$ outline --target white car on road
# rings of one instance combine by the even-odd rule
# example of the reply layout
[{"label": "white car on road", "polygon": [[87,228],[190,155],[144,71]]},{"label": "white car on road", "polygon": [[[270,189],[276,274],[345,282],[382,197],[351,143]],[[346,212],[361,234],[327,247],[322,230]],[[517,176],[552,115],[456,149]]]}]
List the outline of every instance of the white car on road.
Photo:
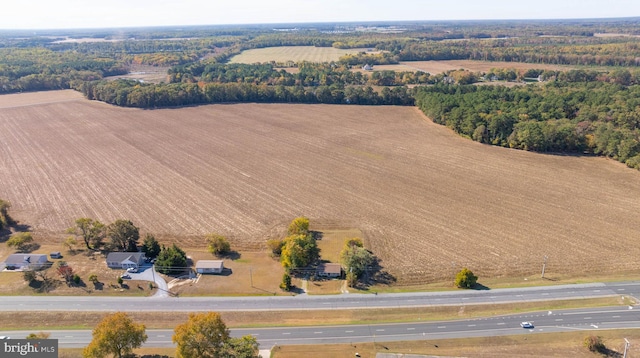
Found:
[{"label": "white car on road", "polygon": [[530,322],[521,322],[521,324],[520,324],[522,328],[534,328],[533,324]]}]

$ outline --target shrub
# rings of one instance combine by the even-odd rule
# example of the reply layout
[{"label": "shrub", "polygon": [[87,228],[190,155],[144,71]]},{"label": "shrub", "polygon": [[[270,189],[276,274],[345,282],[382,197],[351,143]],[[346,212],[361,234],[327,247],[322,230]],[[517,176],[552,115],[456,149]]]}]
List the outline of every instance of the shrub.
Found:
[{"label": "shrub", "polygon": [[33,238],[30,232],[20,232],[12,235],[8,241],[6,242],[8,247],[13,248],[20,252],[26,252],[30,251],[33,243]]},{"label": "shrub", "polygon": [[267,245],[268,247],[271,251],[273,256],[276,257],[280,257],[281,253],[282,253],[282,249],[284,245],[284,240],[280,239],[271,239],[267,241]]},{"label": "shrub", "polygon": [[285,291],[287,291],[287,292],[291,290],[291,277],[289,274],[285,273],[283,275],[282,283],[280,284],[280,288]]},{"label": "shrub", "polygon": [[592,352],[596,352],[603,353],[606,349],[606,348],[602,340],[602,337],[598,336],[589,336],[585,338],[584,344],[587,349]]},{"label": "shrub", "polygon": [[221,256],[226,254],[230,252],[231,248],[230,244],[226,237],[216,234],[210,234],[207,236],[208,248],[209,252],[216,256]]},{"label": "shrub", "polygon": [[463,268],[456,276],[455,281],[455,285],[460,288],[473,288],[477,282],[478,277],[474,275],[472,271],[471,271],[467,268]]},{"label": "shrub", "polygon": [[23,271],[23,278],[26,282],[31,283],[36,280],[36,274],[34,271],[30,270],[25,270],[27,271]]}]

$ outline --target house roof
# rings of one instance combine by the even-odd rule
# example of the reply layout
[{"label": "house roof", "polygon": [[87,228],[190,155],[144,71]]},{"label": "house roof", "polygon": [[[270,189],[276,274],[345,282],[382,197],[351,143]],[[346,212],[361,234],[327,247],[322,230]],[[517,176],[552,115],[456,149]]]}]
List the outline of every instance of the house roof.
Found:
[{"label": "house roof", "polygon": [[319,271],[328,274],[339,274],[342,272],[342,268],[340,264],[336,263],[325,263],[327,264],[323,264],[319,265]]},{"label": "house roof", "polygon": [[109,262],[122,262],[126,260],[129,260],[135,262],[139,262],[142,256],[143,258],[144,254],[145,253],[137,252],[112,252],[107,255],[107,259],[105,259]]},{"label": "house roof", "polygon": [[[47,256],[43,254],[12,254],[5,260],[5,264],[10,265],[14,265],[23,264],[26,262],[34,263],[43,261],[47,261]],[[44,258],[44,260],[41,259]]]},{"label": "house roof", "polygon": [[201,268],[223,269],[223,261],[221,260],[200,260],[196,262],[196,269]]}]

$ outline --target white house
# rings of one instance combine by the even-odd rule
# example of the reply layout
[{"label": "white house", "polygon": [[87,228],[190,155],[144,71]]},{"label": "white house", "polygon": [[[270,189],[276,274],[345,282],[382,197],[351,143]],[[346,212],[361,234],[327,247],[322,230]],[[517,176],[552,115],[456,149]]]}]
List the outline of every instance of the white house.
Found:
[{"label": "white house", "polygon": [[48,262],[46,254],[11,254],[1,265],[7,269],[13,270],[36,269],[42,268],[47,265]]},{"label": "white house", "polygon": [[223,260],[199,260],[196,264],[196,272],[198,273],[205,274],[209,273],[218,274],[222,273],[224,269]]},{"label": "white house", "polygon": [[371,71],[373,70],[373,66],[368,64],[366,64],[361,68],[366,71]]},{"label": "white house", "polygon": [[144,263],[146,258],[144,253],[138,252],[112,252],[107,255],[107,265],[109,268],[120,269],[134,268],[138,268]]}]

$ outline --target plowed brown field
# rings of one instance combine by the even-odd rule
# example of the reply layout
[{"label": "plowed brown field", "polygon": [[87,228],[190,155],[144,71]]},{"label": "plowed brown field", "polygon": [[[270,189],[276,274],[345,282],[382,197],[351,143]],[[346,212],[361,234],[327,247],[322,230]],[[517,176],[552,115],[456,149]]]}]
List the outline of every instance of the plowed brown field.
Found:
[{"label": "plowed brown field", "polygon": [[428,120],[416,108],[404,107],[256,104],[214,105],[176,109],[146,110],[120,108],[78,98],[72,91],[66,97],[54,92],[34,96],[36,104],[26,106],[24,97],[0,97],[0,198],[12,201],[12,216],[38,231],[60,233],[78,217],[87,216],[109,222],[119,218],[130,219],[145,231],[183,237],[215,232],[231,235],[236,243],[259,244],[294,217],[306,214],[317,227],[354,227],[365,233],[367,246],[382,259],[383,266],[405,284],[423,282],[450,277],[464,265],[482,277],[533,275],[540,271],[543,255],[549,256],[547,272],[569,274],[596,272],[628,272],[639,269],[640,173],[610,160],[590,157],[545,155],[482,145],[463,138]]}]

